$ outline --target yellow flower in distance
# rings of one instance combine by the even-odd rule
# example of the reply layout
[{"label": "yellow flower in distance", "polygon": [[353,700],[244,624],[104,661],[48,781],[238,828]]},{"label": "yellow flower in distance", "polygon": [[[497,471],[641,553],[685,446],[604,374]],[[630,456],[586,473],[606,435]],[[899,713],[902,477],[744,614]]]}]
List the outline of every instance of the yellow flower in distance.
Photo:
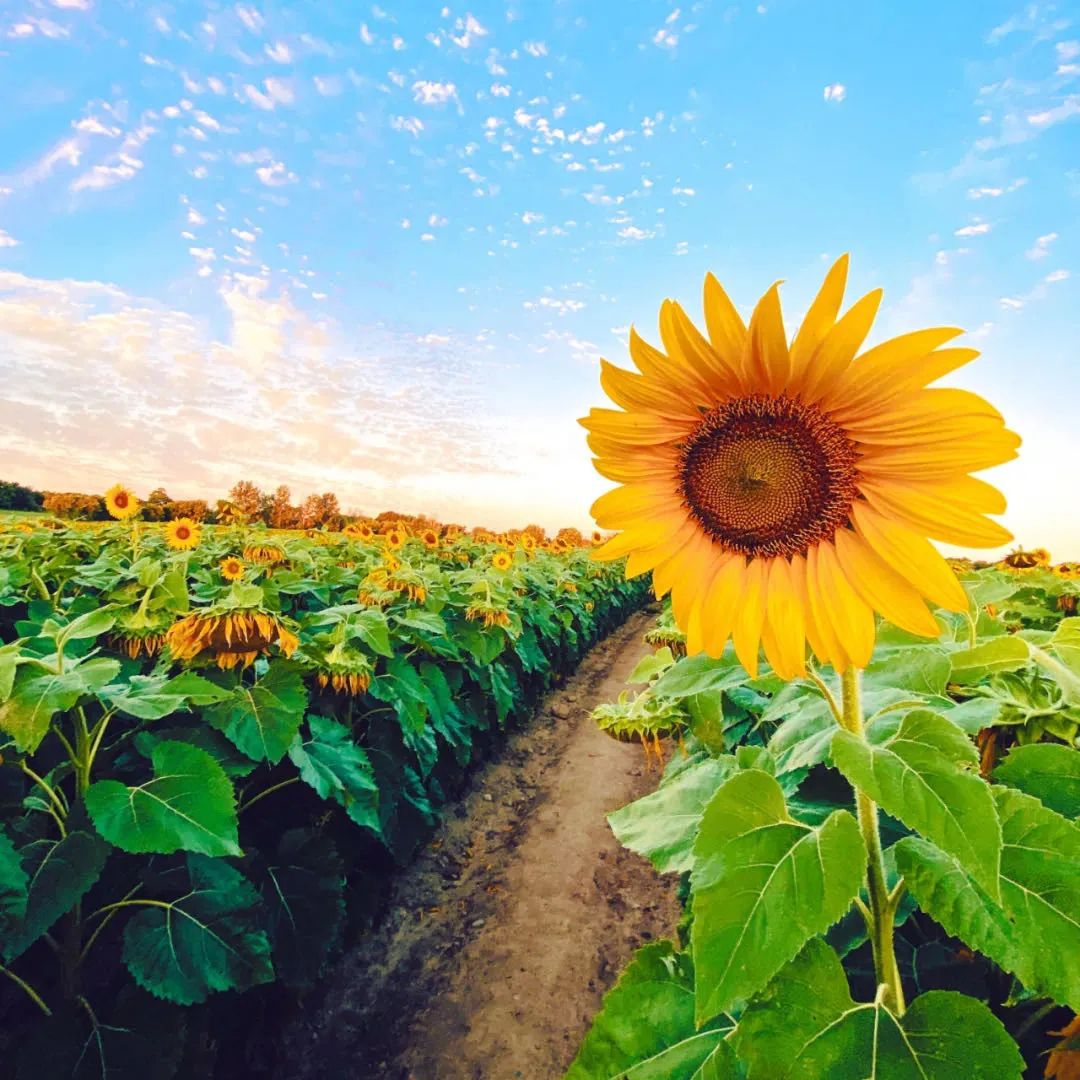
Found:
[{"label": "yellow flower in distance", "polygon": [[492,565],[495,569],[502,571],[510,569],[513,561],[511,556],[505,551],[499,551],[494,554],[491,559]]},{"label": "yellow flower in distance", "polygon": [[199,545],[201,538],[201,526],[193,520],[188,518],[180,518],[166,524],[165,531],[166,543],[171,547],[178,550],[191,550]]},{"label": "yellow flower in distance", "polygon": [[235,556],[231,556],[222,560],[219,565],[221,576],[228,581],[236,581],[240,580],[244,577],[246,568],[244,562]]},{"label": "yellow flower in distance", "polygon": [[427,529],[421,535],[422,542],[428,550],[437,550],[440,542],[438,533],[432,529]]},{"label": "yellow flower in distance", "polygon": [[405,544],[406,535],[403,530],[396,528],[390,528],[383,536],[384,543],[389,550],[399,550]]},{"label": "yellow flower in distance", "polygon": [[129,519],[139,512],[140,504],[131,490],[117,483],[107,491],[104,496],[107,511],[114,518],[120,520]]},{"label": "yellow flower in distance", "polygon": [[931,539],[975,548],[1001,546],[1012,536],[985,515],[1002,513],[1006,502],[996,489],[969,474],[1013,459],[1020,441],[993,407],[970,391],[927,386],[979,355],[972,348],[941,348],[962,331],[940,327],[901,335],[858,354],[877,312],[882,292],[876,289],[839,315],[849,262],[846,254],[835,263],[790,345],[786,337],[776,284],[759,301],[747,327],[713,275],[704,282],[706,338],[676,302],[664,301],[659,318],[664,352],[648,345],[631,329],[630,352],[639,374],[601,361],[601,385],[619,409],[595,409],[583,420],[599,473],[621,485],[595,502],[592,512],[600,529],[621,531],[592,554],[600,560],[627,556],[628,577],[652,570],[657,597],[671,592],[675,621],[688,637],[688,652],[720,656],[730,636],[739,660],[754,675],[761,645],[776,674],[788,679],[805,673],[805,647],[839,671],[868,664],[875,640],[875,612],[916,635],[938,636],[939,626],[922,598],[953,611],[967,610],[968,598]]}]

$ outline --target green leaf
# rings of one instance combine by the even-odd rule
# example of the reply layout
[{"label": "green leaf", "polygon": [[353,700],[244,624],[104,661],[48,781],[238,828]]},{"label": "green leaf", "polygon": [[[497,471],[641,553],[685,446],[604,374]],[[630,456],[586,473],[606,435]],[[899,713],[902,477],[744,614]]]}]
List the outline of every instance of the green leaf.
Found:
[{"label": "green leaf", "polygon": [[1080,676],[1080,617],[1074,616],[1061,620],[1050,639],[1049,644],[1058,657],[1075,675]]},{"label": "green leaf", "polygon": [[734,761],[730,758],[706,758],[681,772],[673,779],[662,784],[658,790],[608,815],[608,821],[616,837],[623,846],[648,858],[660,873],[688,871],[693,865],[692,849],[695,835],[707,804],[719,787],[734,771]]},{"label": "green leaf", "polygon": [[1038,743],[1014,747],[994,771],[994,778],[1037,798],[1048,808],[1066,817],[1074,819],[1080,815],[1080,754],[1074,748],[1052,743]]},{"label": "green leaf", "polygon": [[670,667],[673,663],[673,656],[670,648],[666,646],[642,657],[626,680],[627,684],[643,684],[651,681]]},{"label": "green leaf", "polygon": [[289,987],[307,989],[314,985],[334,952],[340,947],[345,915],[344,887],[344,867],[332,840],[309,829],[292,829],[283,834],[272,863],[265,867],[259,887],[266,916],[265,923],[272,948],[274,967],[278,978]]},{"label": "green leaf", "polygon": [[56,637],[58,644],[70,641],[91,639],[97,637],[111,629],[116,621],[117,613],[108,607],[101,607],[90,611],[74,619],[60,630]]},{"label": "green leaf", "polygon": [[743,1013],[734,1039],[740,1056],[749,1063],[749,1080],[866,1080],[873,1077],[896,1080],[1019,1080],[1025,1065],[1014,1042],[987,1006],[970,996],[949,991],[934,991],[918,996],[901,1019],[882,1005],[853,1002],[840,961],[827,945],[815,939],[798,956]]},{"label": "green leaf", "polygon": [[203,713],[208,723],[222,732],[244,753],[254,760],[266,760],[275,765],[284,757],[300,728],[309,698],[300,672],[296,667],[283,662],[271,663],[268,672],[251,687],[239,682],[228,699],[208,706]]},{"label": "green leaf", "polygon": [[638,951],[613,988],[604,997],[603,1005],[564,1080],[703,1080],[736,1076],[733,1054],[724,1039],[727,1030],[716,1027],[699,1032],[695,1025],[693,970],[688,955],[676,952],[671,941],[651,943]]},{"label": "green leaf", "polygon": [[998,877],[1001,853],[1001,833],[989,785],[977,775],[978,755],[968,736],[942,716],[923,710],[908,712],[894,735],[876,746],[845,730],[838,730],[833,738],[832,755],[835,765],[851,783],[880,805],[885,811],[955,856],[994,899],[999,896]]},{"label": "green leaf", "polygon": [[176,899],[164,902],[166,906],[148,906],[130,918],[124,929],[123,960],[138,984],[153,995],[186,1006],[204,1001],[212,993],[233,989],[242,990],[274,980],[269,943],[264,931],[256,928],[256,910],[260,898],[251,884],[235,869],[223,861],[192,854],[188,858],[186,879]]},{"label": "green leaf", "polygon": [[152,757],[154,747],[165,741],[178,741],[191,744],[205,751],[218,763],[230,778],[246,777],[259,767],[258,763],[244,755],[222,733],[193,719],[189,723],[172,725],[140,731],[135,735],[134,744],[139,753],[148,759]]},{"label": "green leaf", "polygon": [[676,699],[711,690],[719,690],[740,685],[747,681],[747,674],[731,654],[723,658],[714,659],[702,654],[683,658],[665,672],[653,687],[655,696]]},{"label": "green leaf", "polygon": [[35,1020],[19,1049],[17,1080],[172,1080],[177,1075],[183,1051],[186,1020],[184,1011],[157,1000],[128,983],[115,998],[103,1003],[96,1001],[93,1015],[74,1001],[56,1010],[51,1018]]},{"label": "green leaf", "polygon": [[1031,658],[1030,648],[1027,642],[1012,634],[995,638],[985,643],[952,654],[952,681],[961,684],[975,683],[993,673],[1014,670],[1027,666]]},{"label": "green leaf", "polygon": [[105,687],[101,696],[120,711],[142,720],[156,720],[185,709],[191,704],[203,705],[229,698],[229,691],[192,672],[185,672],[175,678],[169,678],[165,672],[159,672],[148,676],[134,675],[128,677],[124,682]]},{"label": "green leaf", "polygon": [[21,659],[19,655],[19,642],[14,642],[0,647],[0,702],[5,701],[12,693],[16,671]]},{"label": "green leaf", "polygon": [[82,696],[95,692],[113,679],[120,670],[120,663],[115,660],[97,657],[78,664],[61,675],[41,674],[38,665],[24,664],[18,668],[11,694],[0,706],[0,730],[11,735],[20,751],[33,753],[47,733],[53,716],[58,712],[72,708]]},{"label": "green leaf", "polygon": [[906,837],[895,846],[897,865],[921,907],[950,933],[961,938],[1022,980],[1027,987],[1080,1011],[1080,967],[1060,961],[1062,957],[1080,955],[1080,828],[1042,805],[1037,799],[1003,787],[992,789],[1002,825],[1003,841],[1001,872],[1002,904],[999,908],[952,858],[925,842]]},{"label": "green leaf", "polygon": [[298,735],[289,750],[289,757],[298,768],[302,779],[324,799],[332,799],[345,808],[349,817],[357,824],[370,829],[377,834],[381,833],[379,810],[379,793],[373,770],[365,750],[354,741],[349,728],[333,720],[311,714],[308,718],[309,736],[305,741]]},{"label": "green leaf", "polygon": [[701,1023],[741,1002],[761,988],[814,935],[821,933],[842,917],[860,891],[867,856],[855,818],[845,810],[833,811],[821,826],[811,827],[795,821],[788,814],[780,784],[769,773],[748,769],[726,781],[707,806],[694,846],[692,947],[698,987],[697,1018]]},{"label": "green leaf", "polygon": [[109,853],[109,847],[97,837],[87,832],[73,831],[61,840],[41,840],[30,843],[21,849],[20,856],[28,881],[25,916],[10,937],[5,936],[1,946],[5,961],[11,961],[23,952],[64,914],[74,907],[99,878]]},{"label": "green leaf", "polygon": [[94,783],[85,794],[86,809],[101,835],[122,850],[132,853],[172,853],[180,849],[213,856],[239,855],[237,813],[232,783],[218,763],[206,752],[184,741],[165,741],[154,746],[150,754],[155,777],[133,788],[113,779]]},{"label": "green leaf", "polygon": [[878,651],[863,675],[864,690],[893,689],[903,689],[926,695],[944,695],[952,667],[949,656],[937,641],[926,641],[920,644]]},{"label": "green leaf", "polygon": [[23,867],[19,854],[11,840],[5,832],[0,831],[0,943],[6,942],[17,929],[25,917],[28,898],[29,879]]}]

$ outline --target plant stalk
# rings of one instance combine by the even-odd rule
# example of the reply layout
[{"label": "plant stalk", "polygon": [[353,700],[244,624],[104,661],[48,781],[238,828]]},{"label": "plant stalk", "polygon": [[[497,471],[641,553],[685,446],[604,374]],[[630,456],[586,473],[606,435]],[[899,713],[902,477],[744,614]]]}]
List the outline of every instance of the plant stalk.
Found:
[{"label": "plant stalk", "polygon": [[[869,913],[867,928],[871,943],[877,981],[884,994],[883,1000],[899,1017],[905,1012],[905,1001],[893,940],[896,898],[891,897],[886,880],[877,806],[864,792],[855,788],[858,822],[868,854],[866,878]],[[842,722],[845,729],[860,738],[865,738],[860,692],[859,671],[850,667],[842,674]]]}]

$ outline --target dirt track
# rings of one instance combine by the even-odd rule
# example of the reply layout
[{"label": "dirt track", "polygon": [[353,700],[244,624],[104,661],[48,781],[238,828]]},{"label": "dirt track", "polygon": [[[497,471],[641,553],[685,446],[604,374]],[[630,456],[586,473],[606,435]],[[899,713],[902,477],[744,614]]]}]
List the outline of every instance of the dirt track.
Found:
[{"label": "dirt track", "polygon": [[601,734],[587,716],[593,705],[616,698],[636,662],[647,650],[640,637],[653,616],[640,614],[594,649],[565,687],[550,695],[532,723],[510,737],[503,751],[479,772],[467,796],[451,810],[435,841],[397,883],[392,907],[383,925],[331,973],[322,1000],[288,1039],[290,1061],[283,1075],[312,1080],[553,1080],[562,1076],[601,1000],[634,949],[649,939],[672,935],[678,915],[673,878],[659,879],[646,861],[618,847],[606,823],[605,814],[654,788],[659,775],[646,772],[641,748],[618,743]]}]

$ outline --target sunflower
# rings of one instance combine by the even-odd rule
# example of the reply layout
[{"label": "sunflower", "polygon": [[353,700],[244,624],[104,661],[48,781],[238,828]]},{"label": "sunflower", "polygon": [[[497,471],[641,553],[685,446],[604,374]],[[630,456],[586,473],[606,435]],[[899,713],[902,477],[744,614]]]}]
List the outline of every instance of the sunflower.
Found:
[{"label": "sunflower", "polygon": [[114,518],[120,520],[127,520],[139,512],[140,505],[132,491],[120,484],[116,484],[105,493],[105,503],[108,513]]},{"label": "sunflower", "polygon": [[343,643],[338,643],[325,654],[315,654],[316,678],[319,686],[347,696],[360,696],[366,692],[370,686],[373,672],[371,662],[365,655]]},{"label": "sunflower", "polygon": [[1067,561],[1053,566],[1053,573],[1061,578],[1070,579],[1080,578],[1080,562],[1074,561]]},{"label": "sunflower", "polygon": [[246,568],[244,562],[240,559],[234,556],[229,556],[222,560],[219,565],[219,569],[222,577],[226,580],[231,582],[240,580],[244,577]]},{"label": "sunflower", "polygon": [[166,543],[171,547],[178,550],[191,550],[199,545],[201,537],[201,526],[190,518],[180,518],[165,524],[165,535]]},{"label": "sunflower", "polygon": [[509,613],[491,602],[478,602],[466,609],[466,619],[470,621],[482,621],[485,628],[497,626],[504,628],[510,628],[511,624]]},{"label": "sunflower", "polygon": [[343,533],[350,538],[365,541],[369,541],[374,537],[375,533],[373,528],[369,524],[361,522],[351,522],[343,528]]},{"label": "sunflower", "polygon": [[605,538],[603,534],[597,530],[592,532],[590,541],[593,546],[598,546],[604,542]]},{"label": "sunflower", "polygon": [[521,548],[528,553],[530,553],[536,549],[536,539],[531,535],[526,533],[521,536],[519,542]]},{"label": "sunflower", "polygon": [[243,556],[246,561],[262,564],[271,567],[286,562],[286,556],[284,550],[276,545],[264,544],[250,544],[243,549]]},{"label": "sunflower", "polygon": [[502,571],[510,569],[513,561],[511,556],[505,551],[499,551],[494,554],[491,559],[492,565],[495,569]]},{"label": "sunflower", "polygon": [[184,661],[213,656],[219,668],[248,667],[261,655],[269,653],[271,646],[276,645],[288,657],[298,647],[298,639],[275,614],[256,608],[240,609],[210,608],[194,612],[182,618],[167,631],[165,638],[175,660]]},{"label": "sunflower", "polygon": [[401,549],[405,543],[406,535],[403,530],[395,527],[388,530],[383,534],[383,539],[386,546],[391,551]]},{"label": "sunflower", "polygon": [[427,529],[422,532],[421,539],[425,546],[429,550],[437,550],[440,542],[438,533],[432,529]]},{"label": "sunflower", "polygon": [[875,289],[838,318],[849,260],[844,255],[831,269],[790,346],[785,334],[776,284],[758,302],[747,328],[715,277],[705,280],[706,340],[677,303],[665,301],[659,319],[665,353],[648,346],[632,329],[629,349],[640,375],[602,362],[601,385],[620,409],[594,409],[584,421],[600,474],[622,485],[599,499],[592,509],[599,528],[623,531],[593,552],[599,560],[626,557],[630,577],[652,570],[657,596],[671,592],[676,623],[687,633],[689,652],[720,656],[730,636],[741,664],[756,675],[760,644],[777,674],[785,679],[804,674],[806,641],[817,657],[840,671],[868,664],[875,639],[874,611],[908,632],[937,637],[940,627],[922,597],[951,610],[967,610],[967,595],[930,539],[961,545],[994,547],[1009,541],[1010,533],[984,515],[1003,512],[1005,501],[995,488],[969,474],[1012,459],[1020,441],[990,404],[968,391],[925,387],[976,356],[972,348],[939,348],[961,332],[951,328],[927,329],[888,340],[856,357],[876,314],[882,293]]}]

